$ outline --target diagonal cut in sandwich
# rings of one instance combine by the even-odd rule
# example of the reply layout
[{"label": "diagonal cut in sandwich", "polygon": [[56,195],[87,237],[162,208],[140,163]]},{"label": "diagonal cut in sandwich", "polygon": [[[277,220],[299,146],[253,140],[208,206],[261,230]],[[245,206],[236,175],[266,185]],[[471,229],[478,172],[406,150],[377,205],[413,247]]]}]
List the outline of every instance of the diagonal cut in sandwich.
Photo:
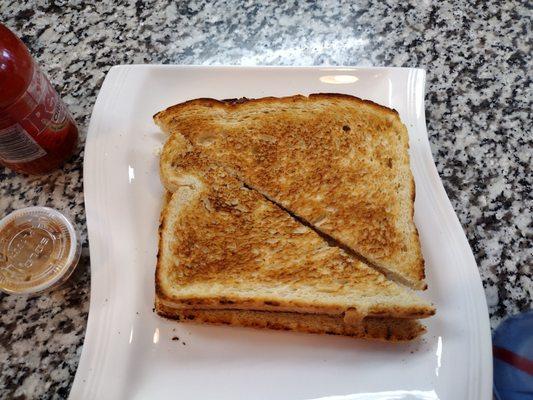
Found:
[{"label": "diagonal cut in sandwich", "polygon": [[434,315],[434,308],[408,290],[389,280],[382,274],[335,246],[331,246],[315,231],[301,224],[285,211],[256,191],[249,188],[223,168],[199,152],[182,135],[173,135],[168,142],[173,148],[172,154],[162,154],[161,166],[167,165],[166,157],[171,157],[174,174],[165,184],[170,193],[162,213],[158,259],[156,274],[156,308],[158,313],[167,317],[216,323],[298,330],[391,340],[411,340],[425,331],[416,319]]},{"label": "diagonal cut in sandwich", "polygon": [[[417,230],[413,221],[415,189],[409,162],[407,130],[396,111],[352,96],[337,94],[313,94],[307,97],[298,95],[293,97],[232,101],[219,101],[212,99],[198,99],[176,105],[156,114],[153,119],[166,133],[182,135],[212,160],[232,171],[240,180],[329,237],[351,254],[357,256],[397,281],[416,289],[426,289],[423,259]],[[176,172],[172,165],[173,144],[169,141],[163,150],[164,161],[161,168],[162,182],[169,182]]]}]

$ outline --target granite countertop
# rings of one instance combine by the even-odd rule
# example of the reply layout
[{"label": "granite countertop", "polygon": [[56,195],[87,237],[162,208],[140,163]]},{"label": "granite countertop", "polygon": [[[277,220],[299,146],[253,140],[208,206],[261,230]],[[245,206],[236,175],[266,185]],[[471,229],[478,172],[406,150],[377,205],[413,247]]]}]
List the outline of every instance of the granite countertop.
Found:
[{"label": "granite countertop", "polygon": [[424,1],[411,6],[399,5],[395,1],[289,2],[258,4],[253,2],[197,1],[175,3],[167,1],[103,2],[93,5],[78,1],[30,1],[0,0],[0,20],[19,34],[62,95],[79,124],[82,139],[76,156],[59,171],[44,177],[25,177],[0,168],[0,217],[16,209],[33,205],[46,205],[71,214],[83,235],[84,245],[80,266],[68,285],[47,295],[33,298],[0,295],[0,398],[64,398],[68,396],[81,352],[89,307],[90,266],[84,214],[82,172],[83,144],[92,108],[106,73],[112,65],[138,63],[209,64],[358,65],[423,67],[427,70],[427,120],[433,155],[447,192],[465,230],[479,267],[486,293],[493,328],[506,316],[531,308],[532,280],[532,194],[531,47],[531,14],[525,1],[481,2],[474,6]]}]

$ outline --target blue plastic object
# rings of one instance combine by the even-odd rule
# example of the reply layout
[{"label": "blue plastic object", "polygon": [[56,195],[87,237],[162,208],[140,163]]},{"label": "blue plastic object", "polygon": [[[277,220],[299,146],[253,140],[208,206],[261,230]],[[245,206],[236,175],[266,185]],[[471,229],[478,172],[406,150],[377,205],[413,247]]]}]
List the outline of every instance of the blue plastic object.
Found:
[{"label": "blue plastic object", "polygon": [[533,400],[533,311],[529,311],[509,318],[500,324],[494,333],[493,338],[494,376],[494,395],[497,400]]}]

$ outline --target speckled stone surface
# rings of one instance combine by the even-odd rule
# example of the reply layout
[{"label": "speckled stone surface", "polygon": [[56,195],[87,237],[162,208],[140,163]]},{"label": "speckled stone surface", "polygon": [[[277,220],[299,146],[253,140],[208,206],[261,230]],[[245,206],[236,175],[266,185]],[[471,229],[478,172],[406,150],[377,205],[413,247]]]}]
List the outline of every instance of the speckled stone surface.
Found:
[{"label": "speckled stone surface", "polygon": [[32,205],[47,205],[69,213],[80,229],[85,243],[80,268],[67,287],[34,299],[0,295],[0,398],[65,398],[68,394],[82,349],[88,309],[90,274],[84,215],[82,174],[83,142],[93,104],[106,73],[112,65],[138,63],[211,64],[356,65],[424,67],[428,73],[426,102],[428,127],[432,149],[439,172],[475,254],[486,291],[493,328],[505,316],[531,308],[532,282],[532,169],[533,135],[531,115],[531,13],[526,1],[487,1],[472,5],[422,1],[409,6],[395,1],[263,2],[199,1],[174,3],[169,1],[99,2],[95,5],[77,1],[20,1],[0,0],[0,20],[20,35],[62,95],[80,125],[82,139],[77,156],[61,170],[43,178],[25,177],[0,168],[0,216],[19,208]]}]

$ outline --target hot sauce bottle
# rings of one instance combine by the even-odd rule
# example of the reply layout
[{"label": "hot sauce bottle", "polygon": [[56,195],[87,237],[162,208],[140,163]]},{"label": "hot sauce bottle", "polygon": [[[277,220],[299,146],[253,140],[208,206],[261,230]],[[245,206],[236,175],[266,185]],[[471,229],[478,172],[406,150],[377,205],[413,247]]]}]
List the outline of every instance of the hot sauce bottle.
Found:
[{"label": "hot sauce bottle", "polygon": [[57,168],[72,155],[76,147],[78,138],[78,130],[73,119],[56,91],[34,61],[24,43],[4,25],[0,23],[0,163],[14,171],[30,174],[44,174]]}]

